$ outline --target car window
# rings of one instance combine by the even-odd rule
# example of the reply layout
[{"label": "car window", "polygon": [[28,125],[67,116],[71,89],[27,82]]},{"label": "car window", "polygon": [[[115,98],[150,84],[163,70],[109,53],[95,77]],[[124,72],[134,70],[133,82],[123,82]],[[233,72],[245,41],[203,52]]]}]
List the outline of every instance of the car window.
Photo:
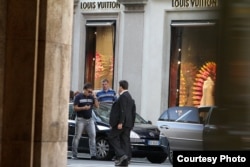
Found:
[{"label": "car window", "polygon": [[206,106],[204,107],[199,107],[198,110],[201,123],[205,123],[208,116],[208,114],[210,110],[215,108],[216,107]]},{"label": "car window", "polygon": [[226,110],[217,108],[214,108],[210,113],[210,117],[208,119],[206,123],[208,124],[215,125],[221,124],[222,119],[224,124],[228,121],[227,120],[226,118],[228,118],[224,116],[227,115],[226,112]]},{"label": "car window", "polygon": [[[95,109],[95,112],[96,116],[104,122],[107,123],[109,123],[109,118],[111,110],[112,105],[106,104],[105,105],[104,103],[100,105],[99,108]],[[138,114],[136,113],[135,123],[139,123],[148,124],[148,122]]]},{"label": "car window", "polygon": [[169,114],[169,121],[179,122],[194,123],[200,123],[198,112],[199,111],[195,108],[189,107],[181,107],[177,108],[177,107],[170,110],[168,110]]},{"label": "car window", "polygon": [[139,123],[148,124],[148,122],[140,116],[141,115],[136,114],[135,123]]},{"label": "car window", "polygon": [[168,111],[167,110],[163,112],[159,119],[159,120],[166,121],[169,119],[168,115]]},{"label": "car window", "polygon": [[197,112],[194,110],[183,110],[181,115],[179,115],[179,116],[176,120],[176,122],[184,122],[193,123],[197,123],[200,121],[196,118],[198,118],[197,116]]},{"label": "car window", "polygon": [[98,109],[94,109],[96,116],[97,118],[98,116],[99,120],[101,120],[106,123],[109,123],[109,120],[110,110],[106,108],[96,108]]}]

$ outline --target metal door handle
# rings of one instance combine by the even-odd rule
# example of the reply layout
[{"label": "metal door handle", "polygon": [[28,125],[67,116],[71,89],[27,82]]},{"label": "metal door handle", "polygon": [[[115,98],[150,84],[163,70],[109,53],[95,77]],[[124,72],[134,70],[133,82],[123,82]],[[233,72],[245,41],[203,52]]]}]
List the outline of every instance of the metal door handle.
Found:
[{"label": "metal door handle", "polygon": [[167,129],[168,129],[170,128],[166,125],[161,125],[160,128],[164,129],[162,128]]}]

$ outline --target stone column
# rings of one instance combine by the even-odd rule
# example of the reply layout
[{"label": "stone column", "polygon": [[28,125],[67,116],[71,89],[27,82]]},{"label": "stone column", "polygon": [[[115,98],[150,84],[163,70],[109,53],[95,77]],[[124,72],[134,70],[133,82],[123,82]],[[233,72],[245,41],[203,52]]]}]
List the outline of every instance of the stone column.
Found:
[{"label": "stone column", "polygon": [[[240,0],[236,1],[222,1],[221,4],[222,7],[221,12],[221,43],[220,56],[218,60],[216,79],[216,104],[220,107],[224,107],[230,110],[233,114],[226,116],[227,120],[238,120],[237,125],[238,127],[242,126],[241,134],[247,134],[246,131],[250,132],[250,102],[249,104],[250,98],[250,79],[249,81],[250,75],[249,71],[250,67],[250,51],[249,47],[250,39],[250,27],[249,23],[250,17],[250,10],[249,1]],[[249,146],[249,134],[248,137],[245,137],[246,140],[241,140],[243,147]],[[232,145],[240,144],[238,143],[232,142]]]},{"label": "stone column", "polygon": [[4,77],[4,67],[5,57],[6,33],[5,35],[6,29],[6,12],[7,10],[6,5],[6,1],[8,0],[0,0],[0,161],[1,163],[2,155],[2,143],[1,145],[2,138],[3,120],[3,91],[4,89],[3,90],[4,81],[3,83]]},{"label": "stone column", "polygon": [[28,0],[24,1],[6,0],[1,0],[0,9],[0,19],[1,23],[0,28],[0,105],[0,152],[0,166],[3,167],[62,167],[67,165],[67,128],[70,74],[71,41],[72,35],[72,30],[73,10],[74,2],[66,0]]},{"label": "stone column", "polygon": [[124,20],[122,30],[123,28],[123,49],[121,57],[121,61],[122,73],[121,79],[127,79],[130,85],[129,89],[133,96],[137,102],[137,109],[139,112],[141,107],[140,105],[142,89],[141,87],[142,83],[142,71],[143,51],[144,29],[144,7],[148,0],[117,0],[124,5],[125,9],[123,15]]},{"label": "stone column", "polygon": [[35,113],[35,127],[34,166],[44,167],[48,166],[59,167],[66,166],[67,160],[67,147],[68,107],[69,97],[70,73],[72,38],[73,14],[74,1],[64,0],[48,0],[40,5],[40,18],[39,23],[38,48],[37,81]]},{"label": "stone column", "polygon": [[71,88],[74,92],[83,90],[82,89],[83,83],[83,78],[85,77],[81,77],[83,74],[81,70],[79,69],[82,69],[81,65],[83,60],[80,48],[82,48],[81,44],[82,32],[82,27],[84,26],[81,26],[82,22],[82,16],[80,8],[80,4],[79,0],[74,0],[74,8],[73,25],[72,50],[71,69]]}]

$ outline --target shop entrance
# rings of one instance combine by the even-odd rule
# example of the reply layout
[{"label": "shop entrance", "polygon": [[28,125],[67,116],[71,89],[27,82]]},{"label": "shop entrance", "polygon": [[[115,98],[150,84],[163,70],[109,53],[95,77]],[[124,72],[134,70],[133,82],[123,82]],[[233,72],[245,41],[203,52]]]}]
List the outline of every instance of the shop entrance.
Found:
[{"label": "shop entrance", "polygon": [[94,89],[101,89],[101,80],[105,78],[109,80],[110,86],[113,87],[113,72],[114,62],[115,54],[114,56],[115,50],[114,51],[115,45],[115,21],[87,21],[86,28],[86,43],[85,66],[85,81],[93,83],[94,87]]}]

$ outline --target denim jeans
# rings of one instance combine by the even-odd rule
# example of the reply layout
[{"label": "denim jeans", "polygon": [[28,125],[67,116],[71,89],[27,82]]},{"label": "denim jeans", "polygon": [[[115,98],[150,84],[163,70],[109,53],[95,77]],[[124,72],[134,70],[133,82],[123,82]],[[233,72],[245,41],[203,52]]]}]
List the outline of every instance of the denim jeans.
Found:
[{"label": "denim jeans", "polygon": [[96,156],[96,132],[94,120],[92,118],[88,119],[85,119],[80,117],[76,117],[75,135],[74,136],[72,143],[72,154],[73,156],[77,156],[78,150],[79,141],[81,137],[83,130],[87,130],[86,131],[89,137],[89,141],[90,155],[92,156]]}]

